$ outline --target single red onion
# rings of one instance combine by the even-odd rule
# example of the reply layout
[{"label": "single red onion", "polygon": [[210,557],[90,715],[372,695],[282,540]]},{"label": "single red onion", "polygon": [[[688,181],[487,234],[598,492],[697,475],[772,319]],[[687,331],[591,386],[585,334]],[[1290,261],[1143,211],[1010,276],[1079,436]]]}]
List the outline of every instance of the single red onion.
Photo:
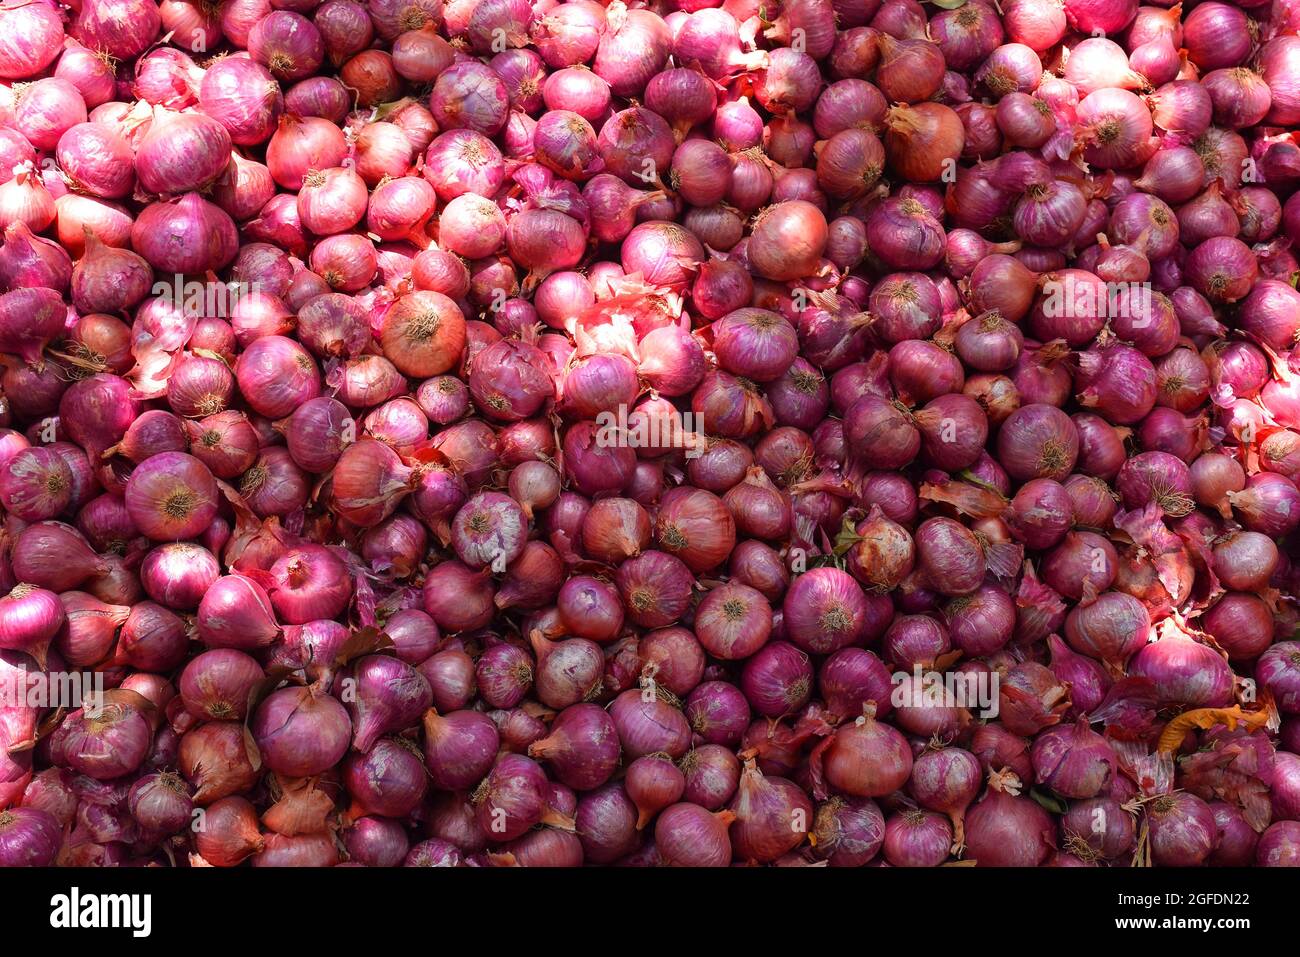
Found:
[{"label": "single red onion", "polygon": [[151,601],[142,601],[132,607],[120,630],[116,650],[115,661],[143,671],[166,672],[173,670],[183,662],[188,651],[189,636],[186,622],[172,611]]},{"label": "single red onion", "polygon": [[1039,866],[1055,844],[1055,829],[1048,813],[1029,797],[1019,796],[1020,783],[1014,774],[999,774],[995,773],[983,798],[970,809],[966,816],[967,857],[985,866]]},{"label": "single red onion", "polygon": [[1198,797],[1184,791],[1160,795],[1144,806],[1147,817],[1152,862],[1158,866],[1195,866],[1203,862],[1213,850],[1217,834],[1215,815],[1208,805]]},{"label": "single red onion", "polygon": [[356,661],[342,681],[352,683],[354,688],[351,700],[346,701],[353,729],[353,747],[363,753],[368,752],[375,741],[385,734],[402,730],[414,724],[431,703],[431,690],[426,679],[410,666],[398,659],[380,655],[369,655]]},{"label": "single red onion", "polygon": [[862,715],[836,732],[823,757],[823,771],[827,784],[842,792],[860,797],[878,797],[890,794],[905,783],[912,770],[913,759],[905,740],[897,730],[876,720],[874,705],[866,704]]},{"label": "single red onion", "polygon": [[529,756],[546,761],[562,784],[581,791],[590,791],[605,783],[618,765],[619,747],[614,721],[598,705],[578,703],[564,708],[552,723],[547,736],[531,744],[528,749]]},{"label": "single red onion", "polygon": [[1129,664],[1130,673],[1150,681],[1159,700],[1178,703],[1188,707],[1222,707],[1232,696],[1232,673],[1222,655],[1177,630],[1166,630],[1158,640],[1138,649]]},{"label": "single red onion", "polygon": [[26,866],[45,867],[53,865],[63,843],[63,837],[59,823],[55,817],[47,811],[36,807],[14,807],[0,813],[0,858],[6,866]]},{"label": "single red onion", "polygon": [[318,774],[338,763],[346,752],[352,730],[347,711],[336,699],[326,694],[303,688],[286,688],[274,692],[263,701],[254,714],[250,729],[255,739],[264,764],[276,773],[296,777]]},{"label": "single red onion", "polygon": [[689,745],[691,734],[686,718],[677,708],[658,698],[641,690],[631,689],[618,696],[610,708],[610,715],[614,720],[624,752],[632,759],[661,751],[675,758],[685,753]]},{"label": "single red onion", "polygon": [[[424,762],[431,779],[436,787],[447,789],[467,789],[476,784],[491,767],[498,744],[498,736],[495,725],[484,715],[471,711],[454,711],[442,716],[431,709],[424,715]],[[383,747],[385,742],[379,741],[371,753]]]}]

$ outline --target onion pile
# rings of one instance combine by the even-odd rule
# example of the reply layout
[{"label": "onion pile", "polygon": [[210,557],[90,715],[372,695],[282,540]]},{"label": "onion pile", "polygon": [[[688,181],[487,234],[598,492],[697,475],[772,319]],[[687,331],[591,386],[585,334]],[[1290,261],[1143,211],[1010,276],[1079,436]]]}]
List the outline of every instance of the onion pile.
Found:
[{"label": "onion pile", "polygon": [[[515,0],[287,4],[4,0],[0,19],[0,865],[363,866],[942,866],[1300,865],[1300,292],[1300,19],[1293,3],[947,2]],[[84,687],[74,702],[34,692]]]}]

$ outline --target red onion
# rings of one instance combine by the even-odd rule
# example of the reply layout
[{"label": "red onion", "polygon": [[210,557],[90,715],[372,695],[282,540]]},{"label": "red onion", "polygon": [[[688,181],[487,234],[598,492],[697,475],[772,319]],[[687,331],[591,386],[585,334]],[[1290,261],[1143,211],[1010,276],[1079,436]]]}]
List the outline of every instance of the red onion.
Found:
[{"label": "red onion", "polygon": [[1293,315],[1295,290],[1285,283],[1270,279],[1265,279],[1258,282],[1241,304],[1240,308],[1242,328],[1271,348],[1284,351],[1291,348],[1300,329],[1294,325]]},{"label": "red onion", "polygon": [[957,595],[967,594],[978,588],[985,574],[986,562],[981,545],[970,531],[955,521],[945,518],[932,518],[921,524],[914,536],[919,567],[933,587],[942,594]]},{"label": "red onion", "polygon": [[262,849],[249,858],[251,867],[283,867],[287,866],[310,867],[336,866],[340,860],[340,852],[331,836],[319,833],[287,836],[272,832],[264,835]]},{"label": "red onion", "polygon": [[237,154],[232,154],[230,163],[218,178],[211,191],[212,199],[233,218],[241,222],[250,218],[265,208],[275,192],[275,184],[268,169],[264,165],[245,159]]},{"label": "red onion", "polygon": [[1188,257],[1186,270],[1190,284],[1214,303],[1230,303],[1244,297],[1253,284],[1258,272],[1257,264],[1245,244],[1232,237],[1219,236],[1207,239],[1196,247]]},{"label": "red onion", "polygon": [[515,839],[540,822],[546,810],[544,802],[545,775],[539,765],[524,756],[508,754],[500,757],[485,780],[474,793],[479,825],[490,841],[501,842]]},{"label": "red onion", "polygon": [[215,649],[201,653],[188,663],[181,675],[180,684],[181,697],[188,712],[201,719],[230,720],[243,720],[247,714],[250,696],[263,677],[260,666],[248,655],[233,649]]},{"label": "red onion", "polygon": [[3,322],[3,331],[0,335],[0,345],[4,346],[6,352],[16,353],[33,365],[40,363],[43,348],[52,340],[61,334],[66,316],[66,308],[62,303],[58,291],[51,288],[33,288],[29,289],[17,289],[0,296],[0,318]]},{"label": "red onion", "polygon": [[878,206],[867,220],[867,239],[873,252],[888,266],[895,269],[916,270],[927,269],[939,263],[944,249],[943,231],[938,222],[920,202],[912,198],[900,199],[888,199]]},{"label": "red onion", "polygon": [[186,422],[186,430],[189,436],[191,453],[211,470],[217,478],[230,479],[247,471],[256,462],[258,442],[256,432],[243,413],[230,410],[206,417],[197,422]]},{"label": "red onion", "polygon": [[173,543],[160,546],[151,550],[141,565],[141,579],[147,593],[156,601],[168,608],[183,611],[196,610],[201,599],[220,575],[219,562],[206,548],[189,543]]},{"label": "red onion", "polygon": [[1272,535],[1284,534],[1294,528],[1297,522],[1292,519],[1295,513],[1297,493],[1294,485],[1288,478],[1272,473],[1259,473],[1248,478],[1246,488],[1240,491],[1227,493],[1226,498],[1237,511],[1248,529]]},{"label": "red onion", "polygon": [[343,612],[352,593],[352,583],[347,567],[330,549],[321,546],[303,545],[288,551],[271,566],[270,573],[273,584],[270,594],[271,602],[280,620],[292,624],[300,624],[319,619],[335,618]]},{"label": "red onion", "polygon": [[819,568],[796,578],[786,594],[783,606],[784,627],[791,641],[810,652],[826,654],[855,643],[864,637],[870,621],[868,601],[853,578],[838,569]]},{"label": "red onion", "polygon": [[1115,758],[1108,743],[1081,721],[1072,726],[1048,729],[1035,740],[1031,753],[1037,780],[1059,794],[1078,799],[1093,797],[1107,788],[1115,767]]},{"label": "red onion", "polygon": [[868,703],[860,716],[836,732],[822,759],[826,783],[838,790],[859,797],[878,797],[888,795],[902,786],[911,774],[913,758],[904,738],[895,729],[876,720],[874,706]]},{"label": "red onion", "polygon": [[818,807],[813,831],[819,855],[824,857],[831,867],[850,867],[861,866],[873,859],[880,850],[886,835],[885,821],[874,801],[863,798],[847,798],[835,796]]},{"label": "red onion", "polygon": [[1265,602],[1254,595],[1230,592],[1213,605],[1202,617],[1202,628],[1234,659],[1251,659],[1266,649],[1273,640],[1273,617]]},{"label": "red onion", "polygon": [[363,50],[342,64],[340,71],[340,81],[347,89],[355,91],[357,105],[371,108],[382,102],[395,100],[403,89],[402,79],[396,72],[391,55],[381,50]]},{"label": "red onion", "polygon": [[637,845],[637,833],[634,826],[637,810],[619,784],[611,784],[580,796],[574,817],[576,832],[581,842],[585,859],[594,863],[609,864],[622,857]]},{"label": "red onion", "polygon": [[[794,357],[795,343],[794,329],[778,315],[761,309],[742,309],[726,314],[713,328],[714,346],[720,362],[728,371],[760,381],[768,381],[777,377],[787,369]],[[695,365],[695,346],[690,344],[685,361]],[[659,377],[674,391],[678,388],[670,374]],[[680,371],[694,379],[693,372]],[[662,360],[666,366],[669,359]]]},{"label": "red onion", "polygon": [[35,522],[55,517],[64,511],[71,502],[73,476],[67,462],[57,452],[44,448],[25,448],[8,458],[0,469],[0,502],[9,512],[22,519]]},{"label": "red onion", "polygon": [[[398,35],[392,45],[393,66],[397,73],[406,79],[415,82],[431,82],[450,65],[453,59],[453,51],[449,44],[438,35],[432,24],[427,24],[419,29],[412,29]],[[340,51],[343,55],[359,52],[369,44],[369,40],[359,46],[354,34],[342,28],[341,21],[337,38],[333,36],[333,24],[327,30],[317,13],[317,26],[322,28],[327,46],[340,46]],[[369,29],[370,21],[363,10],[359,18]],[[331,58],[337,60],[342,58],[331,51]]]},{"label": "red onion", "polygon": [[188,650],[189,635],[185,621],[169,610],[151,601],[142,601],[132,607],[120,630],[114,660],[143,671],[166,672],[173,670],[183,661]]},{"label": "red onion", "polygon": [[601,651],[594,642],[582,637],[570,638],[560,642],[551,642],[536,630],[530,634],[536,660],[534,681],[539,699],[549,707],[562,708],[590,698],[599,686],[604,667]]},{"label": "red onion", "polygon": [[953,821],[954,844],[959,847],[964,843],[964,813],[979,792],[981,780],[980,764],[971,753],[959,748],[940,748],[925,751],[914,760],[910,783],[911,791],[919,803],[928,810],[947,813]]},{"label": "red onion", "polygon": [[[477,783],[490,768],[494,759],[498,742],[497,731],[490,719],[473,711],[455,711],[443,716],[431,710],[424,717],[424,756],[425,766],[435,786],[444,789],[466,789]],[[381,740],[372,751],[372,755],[385,745]]]},{"label": "red onion", "polygon": [[1179,517],[1192,509],[1191,494],[1191,482],[1188,469],[1180,460],[1165,452],[1153,451],[1140,454],[1126,461],[1118,473],[1116,486],[1127,508],[1139,508],[1151,502],[1160,506],[1164,513],[1172,517]]},{"label": "red onion", "polygon": [[44,4],[15,4],[6,7],[0,20],[3,24],[4,43],[0,50],[0,76],[6,80],[23,79],[39,75],[60,54],[63,26],[58,11]]},{"label": "red onion", "polygon": [[[472,701],[476,691],[474,680],[474,663],[470,656],[452,647],[421,660],[417,668],[429,683],[433,694],[433,707],[448,711],[455,710]],[[392,626],[391,621],[385,628],[391,637]],[[409,653],[407,658],[418,656]]]},{"label": "red onion", "polygon": [[908,808],[884,821],[883,844],[883,857],[891,866],[904,867],[936,867],[948,858],[953,839],[952,827],[941,814]]},{"label": "red onion", "polygon": [[425,678],[404,662],[385,656],[371,655],[360,659],[353,665],[344,681],[354,683],[355,690],[352,700],[346,701],[354,730],[353,747],[363,753],[368,752],[375,741],[384,734],[401,730],[415,723],[431,703],[431,691]]},{"label": "red onion", "polygon": [[812,805],[806,794],[792,782],[780,777],[765,777],[752,760],[746,763],[731,809],[735,816],[730,832],[733,851],[744,858],[761,862],[774,861],[803,842],[811,825]]},{"label": "red onion", "polygon": [[1214,850],[1207,861],[1214,866],[1246,866],[1254,861],[1259,837],[1246,821],[1241,811],[1235,806],[1222,801],[1210,801],[1209,805],[1216,821],[1217,838]]},{"label": "red onion", "polygon": [[301,187],[304,176],[312,169],[323,169],[339,166],[347,153],[346,143],[341,132],[332,122],[319,117],[298,117],[287,113],[281,119],[267,146],[266,164],[275,182],[286,188],[296,190]]},{"label": "red onion", "polygon": [[1300,707],[1300,672],[1296,671],[1299,662],[1300,646],[1295,642],[1286,641],[1274,644],[1261,655],[1256,667],[1257,681],[1274,695],[1280,709],[1287,714],[1295,714]]},{"label": "red onion", "polygon": [[236,722],[208,722],[185,734],[181,740],[178,765],[189,783],[195,788],[194,801],[199,804],[207,804],[251,787],[257,779],[257,773],[250,763],[244,726]]},{"label": "red onion", "polygon": [[0,228],[6,228],[16,222],[22,222],[36,232],[44,232],[55,218],[57,208],[54,200],[29,163],[24,163],[11,178],[0,184]]},{"label": "red onion", "polygon": [[1011,639],[1015,616],[1013,604],[1005,592],[993,586],[985,585],[969,595],[957,596],[946,605],[944,611],[946,622],[953,645],[970,655],[991,654]]},{"label": "red onion", "polygon": [[1224,587],[1246,591],[1254,591],[1265,586],[1277,565],[1279,556],[1276,546],[1267,536],[1252,531],[1236,531],[1228,534],[1213,544],[1213,568]]},{"label": "red onion", "polygon": [[969,281],[972,305],[983,311],[997,311],[1011,322],[1018,322],[1028,313],[1033,302],[1036,285],[1035,275],[1017,260],[1003,253],[995,253],[982,259],[972,270]]},{"label": "red onion", "polygon": [[731,861],[732,851],[727,829],[736,816],[730,811],[710,812],[697,805],[683,802],[671,806],[660,813],[655,829],[655,843],[659,859],[665,866],[702,867],[724,867]]},{"label": "red onion", "polygon": [[429,147],[425,157],[424,174],[443,200],[449,200],[467,193],[492,193],[504,180],[504,169],[500,152],[490,139],[473,130],[451,130],[437,137]]},{"label": "red onion", "polygon": [[274,130],[284,103],[279,87],[269,72],[251,59],[231,58],[217,62],[205,72],[199,91],[199,103],[205,113],[221,122],[236,145],[253,145],[264,142]]},{"label": "red onion", "polygon": [[158,203],[144,208],[132,228],[132,247],[158,271],[179,274],[192,274],[221,269],[230,264],[237,251],[237,236],[233,222],[222,209],[205,201],[197,192],[189,192],[174,204]]},{"label": "red onion", "polygon": [[490,136],[497,134],[505,123],[509,101],[507,88],[500,78],[489,67],[474,61],[462,61],[445,70],[437,77],[430,99],[430,111],[443,129],[463,128]]},{"label": "red onion", "polygon": [[658,698],[634,689],[626,691],[617,697],[609,710],[615,724],[624,751],[631,759],[662,751],[675,758],[685,753],[689,745],[691,733],[685,717],[678,709]]},{"label": "red onion", "polygon": [[506,576],[494,599],[495,604],[502,609],[513,607],[532,609],[544,607],[555,599],[563,580],[564,573],[563,560],[553,548],[541,542],[529,542],[525,546],[519,559],[508,568]]},{"label": "red onion", "polygon": [[117,630],[125,620],[130,610],[127,606],[105,604],[92,596],[81,592],[72,591],[61,594],[66,616],[64,627],[56,637],[54,648],[68,664],[80,667],[87,667],[99,664],[107,659],[113,645]]},{"label": "red onion", "polygon": [[827,231],[824,215],[811,204],[800,200],[775,205],[764,213],[755,225],[748,249],[749,260],[763,277],[778,280],[794,279],[811,273],[826,243]]},{"label": "red onion", "polygon": [[306,689],[285,688],[274,692],[264,700],[255,713],[250,727],[265,765],[277,773],[295,777],[309,776],[337,764],[346,752],[351,730],[348,714],[335,698]]},{"label": "red onion", "polygon": [[739,742],[751,718],[749,704],[735,686],[722,682],[714,681],[700,683],[692,690],[686,700],[685,712],[693,731],[705,741],[712,744],[733,746]]},{"label": "red onion", "polygon": [[486,702],[495,707],[508,708],[518,704],[531,685],[533,678],[533,661],[526,651],[513,645],[497,644],[487,649],[476,663],[476,680],[480,693]]},{"label": "red onion", "polygon": [[1259,866],[1292,866],[1300,857],[1297,853],[1297,841],[1300,837],[1300,827],[1296,827],[1296,822],[1282,821],[1272,824],[1260,837],[1255,860]]},{"label": "red onion", "polygon": [[623,625],[623,613],[616,590],[605,581],[588,576],[576,576],[569,579],[561,589],[556,599],[558,612],[561,622],[570,633],[595,641],[608,642],[617,637]]},{"label": "red onion", "polygon": [[574,418],[596,418],[613,413],[621,407],[625,408],[634,402],[638,389],[634,365],[631,360],[621,356],[606,356],[596,355],[572,361],[561,386],[563,393],[562,409]]},{"label": "red onion", "polygon": [[1222,707],[1231,697],[1232,678],[1227,663],[1219,653],[1181,633],[1166,630],[1159,640],[1139,649],[1130,663],[1130,673],[1149,679],[1159,700],[1178,703],[1190,707]]},{"label": "red onion", "polygon": [[[1020,735],[1031,735],[1060,721],[1070,704],[1067,686],[1060,683],[1048,668],[1031,662],[1023,662],[1006,672],[999,687],[999,708],[1002,721],[1008,731]],[[1028,756],[1017,757],[1015,769],[1026,774],[1030,774]],[[1009,767],[1012,763],[1004,754],[1000,759]]]},{"label": "red onion", "polygon": [[1117,859],[1132,852],[1136,839],[1136,826],[1133,813],[1113,797],[1099,797],[1072,803],[1062,819],[1065,846],[1079,849],[1079,844],[1107,859]]},{"label": "red onion", "polygon": [[69,128],[59,139],[56,155],[63,170],[86,192],[108,199],[122,198],[130,193],[135,181],[135,174],[131,148],[124,139],[109,127],[95,123],[81,123]]},{"label": "red onion", "polygon": [[11,559],[13,573],[20,581],[57,591],[65,591],[104,573],[108,566],[89,546],[83,537],[69,526],[56,522],[39,522],[26,527],[13,543]]},{"label": "red onion", "polygon": [[251,855],[261,854],[267,842],[259,832],[256,809],[245,798],[231,796],[218,800],[205,810],[205,826],[196,837],[195,845],[202,858],[211,865],[221,867],[233,867]]},{"label": "red onion", "polygon": [[420,758],[400,739],[384,739],[376,743],[368,754],[350,754],[343,764],[343,778],[348,790],[366,813],[398,818],[406,817],[421,802],[427,787],[424,768],[420,767]]},{"label": "red onion", "polygon": [[1195,866],[1203,862],[1213,849],[1217,833],[1214,814],[1205,802],[1191,794],[1176,792],[1159,796],[1145,806],[1149,831],[1150,850],[1152,862],[1159,866]]},{"label": "red onion", "polygon": [[717,657],[736,660],[747,658],[766,642],[771,632],[771,613],[766,601],[754,588],[733,583],[715,589],[707,594],[696,611],[695,626],[701,646]]},{"label": "red onion", "polygon": [[991,777],[985,796],[969,810],[966,816],[967,857],[985,866],[1039,866],[1055,844],[1055,830],[1046,812],[1030,798],[1019,796],[1020,783],[1014,774],[995,775]]},{"label": "red onion", "polygon": [[216,512],[217,490],[210,471],[194,457],[178,452],[166,452],[148,459],[133,472],[126,489],[126,505],[133,521],[143,534],[155,540],[164,541],[194,537],[209,525]]},{"label": "red onion", "polygon": [[729,553],[735,542],[735,527],[729,511],[717,497],[702,490],[681,488],[672,490],[663,497],[655,527],[655,536],[662,548],[679,558],[694,571],[701,572],[715,567]]},{"label": "red onion", "polygon": [[32,654],[38,661],[43,660],[46,648],[65,622],[64,608],[57,595],[43,588],[24,583],[17,585],[6,595],[0,599],[0,646]]},{"label": "red onion", "polygon": [[561,782],[578,790],[589,791],[604,784],[618,764],[619,749],[615,727],[610,717],[597,705],[576,703],[565,708],[553,721],[548,736],[532,744],[528,748],[529,755],[546,761]]},{"label": "red onion", "polygon": [[77,87],[69,81],[55,76],[38,80],[23,88],[14,105],[14,125],[35,148],[48,151],[54,149],[63,134],[70,128],[86,121],[86,106]]},{"label": "red onion", "polygon": [[109,780],[131,772],[140,766],[149,749],[151,730],[148,720],[135,706],[118,701],[96,703],[88,714],[84,707],[70,715],[61,727],[65,757],[73,770],[98,780]]},{"label": "red onion", "polygon": [[681,799],[684,788],[684,776],[672,762],[666,758],[652,755],[639,758],[629,765],[623,786],[638,811],[636,829],[641,830],[652,820],[659,811]]},{"label": "red onion", "polygon": [[53,865],[63,842],[63,837],[59,823],[49,812],[35,807],[13,807],[0,813],[0,860],[7,866],[17,867],[22,866],[47,867]]},{"label": "red onion", "polygon": [[280,336],[266,336],[253,341],[240,356],[234,368],[237,383],[255,411],[269,418],[280,418],[290,414],[302,403],[316,395],[320,385],[319,370],[306,351],[294,341]]},{"label": "red onion", "polygon": [[249,650],[270,645],[280,634],[280,628],[275,619],[274,610],[266,592],[254,579],[242,575],[233,574],[224,576],[211,584],[198,604],[197,623],[200,637],[208,647],[240,648]]}]

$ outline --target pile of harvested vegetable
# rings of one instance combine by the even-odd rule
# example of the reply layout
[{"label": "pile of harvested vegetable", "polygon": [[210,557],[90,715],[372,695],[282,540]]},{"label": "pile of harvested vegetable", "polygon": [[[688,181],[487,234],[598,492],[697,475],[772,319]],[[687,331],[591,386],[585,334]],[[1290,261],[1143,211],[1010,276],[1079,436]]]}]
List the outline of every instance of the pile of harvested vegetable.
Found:
[{"label": "pile of harvested vegetable", "polygon": [[806,865],[1300,866],[1300,292],[1300,136],[1300,0],[1138,6],[1138,0],[611,0],[0,0],[0,865],[310,866]]}]

